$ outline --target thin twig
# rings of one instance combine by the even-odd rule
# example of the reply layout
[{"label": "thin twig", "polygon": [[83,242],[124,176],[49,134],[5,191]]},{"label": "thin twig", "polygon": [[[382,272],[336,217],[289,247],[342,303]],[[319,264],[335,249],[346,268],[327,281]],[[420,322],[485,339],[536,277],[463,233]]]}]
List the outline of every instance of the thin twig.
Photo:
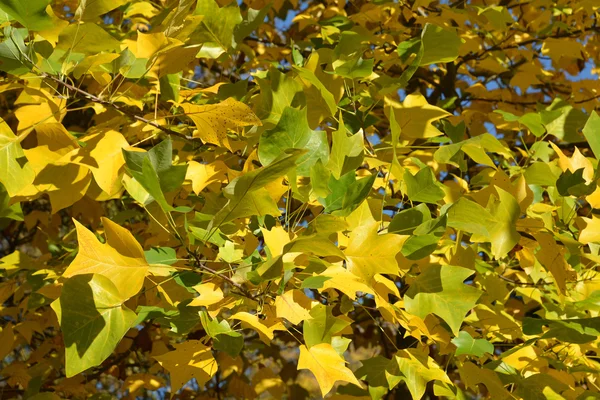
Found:
[{"label": "thin twig", "polygon": [[52,75],[46,73],[42,73],[42,77],[47,78],[61,85],[66,88],[83,96],[89,100],[96,103],[109,106],[126,115],[134,119],[154,127],[165,133],[185,139],[185,140],[202,142],[200,139],[189,136],[161,125],[156,122],[143,117],[113,102],[105,100],[70,84]]}]

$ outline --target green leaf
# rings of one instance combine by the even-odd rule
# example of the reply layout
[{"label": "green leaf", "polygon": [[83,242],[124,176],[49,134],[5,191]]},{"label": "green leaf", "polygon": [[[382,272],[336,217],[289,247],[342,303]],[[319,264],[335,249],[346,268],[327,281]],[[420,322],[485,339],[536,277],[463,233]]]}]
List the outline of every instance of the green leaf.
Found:
[{"label": "green leaf", "polygon": [[98,53],[109,52],[120,52],[120,42],[99,25],[95,23],[91,23],[74,24],[70,24],[60,33],[57,48],[72,53],[80,53],[88,55],[94,55]]},{"label": "green leaf", "polygon": [[67,280],[64,285],[59,299],[52,303],[52,307],[56,313],[61,326],[66,349],[66,376],[71,377],[92,367],[99,365],[111,355],[114,349],[131,327],[136,318],[136,314],[123,305],[125,300],[120,295],[117,289],[110,279],[98,274],[86,274],[75,276]]},{"label": "green leaf", "polygon": [[596,159],[600,160],[600,117],[596,111],[592,111],[582,131],[593,152]]},{"label": "green leaf", "polygon": [[189,300],[179,304],[177,308],[168,310],[160,307],[150,306],[138,306],[138,316],[134,324],[134,326],[148,320],[152,320],[157,323],[166,328],[169,328],[171,332],[183,335],[187,334],[195,328],[200,321],[198,307],[190,307],[185,304],[189,302]]},{"label": "green leaf", "polygon": [[345,78],[351,79],[360,78],[365,78],[372,74],[374,63],[374,59],[368,59],[366,60],[361,57],[351,59],[347,60],[337,60],[333,62],[334,70],[336,74]]},{"label": "green leaf", "polygon": [[410,260],[420,260],[432,254],[438,246],[440,241],[440,237],[434,234],[428,234],[424,235],[416,235],[409,237],[403,245],[401,252],[403,256]]},{"label": "green leaf", "polygon": [[159,81],[160,87],[160,96],[161,100],[166,101],[172,101],[178,104],[179,100],[180,78],[179,74],[169,74],[160,77]]},{"label": "green leaf", "polygon": [[492,243],[492,252],[496,258],[503,257],[518,243],[520,236],[516,229],[516,222],[521,214],[519,205],[514,197],[509,193],[495,186],[499,199],[489,205],[490,209],[489,211],[473,201],[463,198],[454,203],[448,211],[448,226],[460,230],[478,235]]},{"label": "green leaf", "polygon": [[459,230],[480,235],[487,238],[491,237],[491,233],[496,223],[495,219],[490,212],[478,204],[463,197],[461,198],[448,209],[448,220],[447,225]]},{"label": "green leaf", "polygon": [[173,208],[167,201],[164,194],[180,188],[185,178],[188,164],[172,166],[172,145],[170,137],[167,138],[147,152],[128,151],[123,149],[123,153],[128,171],[154,199],[158,202],[162,209],[166,212],[172,211]]},{"label": "green leaf", "polygon": [[377,356],[360,362],[363,364],[355,373],[358,378],[367,381],[369,393],[372,399],[379,400],[388,393],[389,387],[386,375],[386,371],[390,366],[393,361],[381,356]]},{"label": "green leaf", "polygon": [[321,343],[327,343],[331,344],[332,336],[338,333],[349,325],[351,323],[343,318],[335,317],[332,313],[333,306],[326,306],[321,304],[317,304],[311,309],[310,314],[312,318],[303,322],[303,334],[306,345],[308,348]]},{"label": "green leaf", "polygon": [[427,65],[439,63],[446,63],[454,61],[458,56],[459,52],[459,48],[462,43],[461,39],[456,33],[454,29],[446,29],[429,23],[424,26],[421,36],[421,40],[423,49],[423,53],[419,65]]},{"label": "green leaf", "polygon": [[[588,343],[596,340],[600,334],[600,317],[586,318],[580,318],[556,320],[524,317],[523,322],[523,333],[527,335],[541,335],[540,338],[553,338],[561,342],[580,344]],[[549,329],[543,333],[543,326],[548,326]]]},{"label": "green leaf", "polygon": [[[289,152],[282,155],[267,166],[254,170],[235,179],[223,189],[224,196],[229,200],[226,206],[215,215],[209,226],[208,232],[224,223],[234,219],[252,215],[278,215],[279,212],[277,206],[270,197],[269,193],[263,187],[273,181],[284,176],[291,170],[296,167],[298,160],[305,154],[305,150],[290,150]],[[257,205],[261,205],[261,209],[257,209]]]},{"label": "green leaf", "polygon": [[432,358],[418,349],[410,349],[401,350],[393,357],[392,362],[386,369],[386,377],[391,390],[400,382],[405,382],[411,394],[413,399],[422,399],[428,382],[434,380],[450,383],[450,381],[446,374]]},{"label": "green leaf", "polygon": [[469,333],[465,331],[461,331],[458,336],[452,339],[452,342],[457,348],[455,355],[460,355],[464,354],[469,355],[473,355],[477,357],[482,357],[486,353],[492,355],[494,352],[494,347],[491,343],[484,339],[474,339]]},{"label": "green leaf", "polygon": [[350,171],[338,180],[331,176],[329,182],[329,187],[331,194],[325,198],[318,198],[319,202],[325,207],[325,212],[329,212],[339,216],[347,216],[353,211],[368,197],[377,175],[373,175],[356,180],[354,171]]},{"label": "green leaf", "polygon": [[325,276],[312,276],[303,280],[301,287],[303,289],[319,289],[323,287],[325,281],[332,279],[331,277]]},{"label": "green leaf", "polygon": [[564,171],[560,176],[556,182],[556,188],[561,196],[573,196],[578,197],[592,194],[596,189],[596,185],[594,181],[588,185],[583,177],[584,168],[580,168],[573,173],[569,170]]},{"label": "green leaf", "polygon": [[260,160],[263,165],[268,165],[283,154],[290,149],[306,149],[307,153],[298,160],[297,171],[298,175],[303,176],[309,176],[311,167],[319,160],[326,164],[329,157],[329,152],[326,131],[314,131],[309,128],[307,120],[307,109],[304,108],[300,110],[288,107],[286,107],[276,127],[263,133],[259,140],[258,155]]},{"label": "green leaf", "polygon": [[0,182],[0,219],[6,218],[18,221],[24,221],[23,213],[19,202],[9,206],[10,198],[4,186]]},{"label": "green leaf", "polygon": [[536,137],[541,137],[545,132],[544,124],[542,122],[542,116],[538,113],[527,113],[519,117],[511,113],[501,110],[495,110],[494,112],[502,115],[505,121],[513,122],[517,121],[521,124],[525,125]]},{"label": "green leaf", "polygon": [[235,26],[234,35],[234,41],[238,44],[242,43],[246,37],[250,35],[264,22],[266,17],[271,9],[273,3],[269,3],[266,5],[259,8],[261,9],[248,8],[247,11],[246,16],[242,22]]},{"label": "green leaf", "polygon": [[0,9],[16,20],[28,29],[32,31],[40,31],[52,28],[53,26],[53,22],[49,15],[46,12],[46,7],[50,4],[50,0],[0,0]]},{"label": "green leaf", "polygon": [[35,53],[30,48],[25,45],[23,35],[28,33],[22,29],[15,29],[9,26],[4,29],[4,35],[6,38],[0,45],[0,70],[15,75],[20,75],[31,71],[32,67],[31,61],[36,61]]},{"label": "green leaf", "polygon": [[408,169],[405,169],[403,177],[407,187],[407,195],[410,200],[426,203],[431,203],[435,204],[445,196],[444,190],[440,188],[438,183],[434,179],[434,174],[429,166],[418,171],[416,175],[413,176]]},{"label": "green leaf", "polygon": [[499,196],[498,201],[493,204],[491,212],[496,222],[490,233],[490,238],[492,245],[492,252],[497,259],[504,256],[520,241],[520,236],[516,228],[516,223],[521,214],[520,207],[515,198],[509,193],[498,187],[495,188]]},{"label": "green leaf", "polygon": [[156,247],[151,249],[144,252],[146,260],[149,264],[159,264],[172,265],[177,262],[177,257],[176,252],[174,249],[167,247]]},{"label": "green leaf", "polygon": [[528,185],[553,186],[557,183],[556,182],[562,173],[561,169],[555,165],[549,164],[545,162],[534,162],[524,171],[524,176]]},{"label": "green leaf", "polygon": [[293,69],[302,79],[307,81],[311,84],[317,88],[323,99],[328,108],[331,115],[335,115],[337,109],[337,105],[335,100],[332,94],[320,80],[316,76],[314,72],[306,68],[298,67],[294,66]]},{"label": "green leaf", "polygon": [[416,228],[423,223],[431,219],[431,213],[426,205],[427,204],[420,204],[415,207],[400,211],[393,218],[388,227],[388,232],[403,235],[412,235]]},{"label": "green leaf", "polygon": [[566,102],[556,98],[551,105],[544,110],[540,112],[542,123],[545,126],[547,133],[567,142],[574,143],[583,141],[583,137],[579,134],[579,130],[583,128],[587,121],[587,115],[579,109],[575,108]]},{"label": "green leaf", "polygon": [[416,279],[410,286],[404,297],[406,312],[424,318],[430,314],[435,314],[444,320],[456,335],[466,315],[475,305],[482,293],[479,289],[462,283],[465,279],[472,275],[474,271],[461,267],[446,265],[431,265],[422,273]]},{"label": "green leaf", "polygon": [[216,319],[212,320],[206,311],[200,311],[200,320],[206,332],[213,340],[213,348],[219,351],[223,351],[228,354],[233,358],[237,357],[240,353],[244,345],[244,339],[241,333],[234,331],[225,319],[218,323]]},{"label": "green leaf", "polygon": [[344,124],[341,112],[339,118],[339,126],[337,130],[332,133],[332,145],[330,157],[327,166],[331,171],[334,177],[337,179],[349,172],[357,169],[363,163],[364,153],[364,135],[362,129],[354,134],[350,134]]},{"label": "green leaf", "polygon": [[242,22],[242,17],[237,2],[231,2],[227,5],[220,8],[216,1],[212,0],[198,0],[194,14],[203,16],[200,27],[190,38],[191,43],[203,43],[198,57],[218,58],[222,54],[228,51],[233,46],[234,33],[236,26]]},{"label": "green leaf", "polygon": [[328,183],[331,175],[329,170],[324,166],[320,159],[310,168],[310,180],[313,192],[318,197],[327,197],[331,192],[328,186]]},{"label": "green leaf", "polygon": [[269,71],[268,79],[256,78],[260,88],[260,94],[256,114],[263,122],[263,124],[269,123],[274,125],[278,122],[286,108],[298,105],[300,99],[305,98],[302,89],[302,85],[294,79],[289,74],[285,74],[274,68]]}]

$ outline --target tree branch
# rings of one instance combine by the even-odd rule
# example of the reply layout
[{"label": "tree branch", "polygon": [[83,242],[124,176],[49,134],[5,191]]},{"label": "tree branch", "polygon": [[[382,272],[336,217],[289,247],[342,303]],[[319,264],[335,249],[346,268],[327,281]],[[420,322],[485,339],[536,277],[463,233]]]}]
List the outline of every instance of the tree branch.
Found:
[{"label": "tree branch", "polygon": [[47,78],[70,90],[83,96],[90,101],[100,104],[109,106],[122,113],[134,119],[154,127],[167,134],[176,136],[189,141],[198,141],[202,143],[200,139],[189,136],[161,125],[156,122],[143,117],[121,106],[109,101],[100,98],[94,95],[68,83],[52,75],[45,73],[40,74],[43,78]]}]

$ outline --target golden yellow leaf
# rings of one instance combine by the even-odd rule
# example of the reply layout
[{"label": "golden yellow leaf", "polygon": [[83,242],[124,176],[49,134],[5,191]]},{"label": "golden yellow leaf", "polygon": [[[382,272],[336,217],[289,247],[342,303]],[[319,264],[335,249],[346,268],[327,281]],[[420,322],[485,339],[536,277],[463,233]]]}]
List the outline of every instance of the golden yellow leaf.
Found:
[{"label": "golden yellow leaf", "polygon": [[554,239],[553,235],[546,233],[540,232],[533,235],[537,241],[541,248],[537,251],[536,256],[538,260],[553,276],[561,293],[565,294],[566,288],[566,281],[576,277],[576,272],[570,267],[565,258],[566,250],[564,247],[558,245]]},{"label": "golden yellow leaf", "polygon": [[79,147],[76,139],[66,130],[61,123],[43,123],[35,127],[35,138],[37,142],[37,146],[24,150],[26,156],[36,173],[38,173],[50,163],[58,162],[61,158]]},{"label": "golden yellow leaf", "polygon": [[82,147],[71,157],[71,161],[88,167],[91,171],[98,186],[110,196],[117,195],[122,188],[122,179],[125,163],[122,150],[130,146],[122,134],[114,130],[109,130],[86,137],[83,141],[86,145]]},{"label": "golden yellow leaf", "polygon": [[199,340],[188,340],[186,342],[174,345],[175,350],[159,356],[154,357],[159,363],[164,368],[170,373],[171,381],[171,398],[186,383],[194,377],[201,389],[207,382],[211,379],[217,371],[217,364],[212,354],[211,348],[204,345]]},{"label": "golden yellow leaf", "polygon": [[279,226],[274,226],[269,230],[261,228],[265,243],[269,250],[272,257],[276,257],[282,254],[284,246],[290,242],[290,238],[288,233],[283,227]]},{"label": "golden yellow leaf", "polygon": [[558,146],[556,146],[552,141],[547,142],[550,144],[558,156],[558,165],[564,172],[568,170],[574,173],[579,169],[583,168],[583,177],[587,183],[591,182],[594,176],[594,168],[590,160],[585,157],[576,146],[571,158],[567,157]]},{"label": "golden yellow leaf", "polygon": [[581,222],[580,233],[578,241],[585,245],[591,243],[600,243],[600,218],[596,217],[592,215],[592,218],[581,217],[578,222]]},{"label": "golden yellow leaf", "polygon": [[348,269],[354,274],[362,278],[369,283],[375,274],[385,274],[398,275],[399,268],[395,258],[400,251],[403,244],[407,237],[398,235],[390,234],[378,235],[379,222],[372,222],[355,228],[351,233],[348,246],[344,252],[348,261]]},{"label": "golden yellow leaf", "polygon": [[401,137],[413,138],[428,138],[442,135],[442,132],[432,125],[431,123],[451,115],[445,110],[429,104],[424,96],[419,93],[414,93],[407,96],[402,104],[385,97],[386,104],[390,107],[388,112],[394,112],[396,119],[401,129]]},{"label": "golden yellow leaf", "polygon": [[301,322],[307,319],[312,319],[310,313],[311,305],[311,301],[304,293],[299,290],[293,289],[295,290],[290,290],[277,297],[275,301],[276,312],[277,318],[284,318],[296,326]]},{"label": "golden yellow leaf", "polygon": [[52,206],[52,214],[56,212],[72,205],[84,196],[91,182],[91,175],[89,169],[86,167],[70,163],[57,163],[47,165],[36,177],[32,186],[20,193],[19,196],[37,195],[37,192],[47,193],[50,199]]},{"label": "golden yellow leaf", "polygon": [[100,243],[92,232],[75,220],[79,245],[79,251],[76,257],[64,273],[63,277],[69,277],[77,275],[97,273],[105,276],[113,282],[124,299],[130,298],[139,292],[143,284],[144,278],[149,268],[142,249],[140,245],[129,231],[106,218],[102,218],[106,236],[106,243]]},{"label": "golden yellow leaf", "polygon": [[238,312],[229,318],[242,321],[242,326],[247,326],[254,330],[258,333],[261,340],[267,344],[274,338],[274,331],[279,330],[285,330],[284,326],[281,322],[277,321],[270,321],[273,323],[271,325],[267,325],[267,320],[263,320],[259,319],[257,315],[246,312]]},{"label": "golden yellow leaf", "polygon": [[186,115],[195,123],[197,130],[194,134],[195,137],[199,137],[205,142],[227,147],[227,130],[242,127],[254,125],[262,125],[260,120],[247,105],[232,98],[229,98],[224,101],[216,104],[204,105],[187,104],[187,103],[181,105]]},{"label": "golden yellow leaf", "polygon": [[205,165],[195,161],[189,161],[185,179],[192,181],[192,190],[197,194],[201,193],[206,187],[213,183],[226,181],[227,176],[227,167],[223,161],[216,161]]},{"label": "golden yellow leaf", "polygon": [[341,265],[336,265],[329,267],[319,275],[331,278],[323,282],[322,290],[331,288],[339,290],[350,298],[354,300],[357,298],[357,292],[372,294],[374,294],[374,291],[367,281],[362,277],[351,272]]},{"label": "golden yellow leaf", "polygon": [[337,381],[348,382],[360,386],[362,385],[357,379],[350,369],[345,366],[345,361],[335,350],[329,343],[322,343],[312,346],[309,350],[305,345],[300,346],[300,354],[298,364],[298,369],[308,369],[313,373],[318,382],[323,397],[329,393]]},{"label": "golden yellow leaf", "polygon": [[217,303],[223,300],[224,296],[223,292],[220,287],[211,282],[199,284],[192,288],[199,293],[199,296],[194,298],[187,306],[203,306],[207,307]]}]

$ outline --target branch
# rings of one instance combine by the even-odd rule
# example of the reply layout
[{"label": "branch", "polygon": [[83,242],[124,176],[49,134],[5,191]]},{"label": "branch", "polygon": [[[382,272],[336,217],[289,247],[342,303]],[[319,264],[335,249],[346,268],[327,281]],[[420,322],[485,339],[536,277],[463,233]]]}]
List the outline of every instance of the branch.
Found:
[{"label": "branch", "polygon": [[96,103],[109,106],[126,115],[134,119],[154,127],[167,134],[176,136],[189,141],[198,141],[202,143],[200,139],[191,137],[184,134],[161,125],[156,122],[138,115],[131,111],[112,102],[100,98],[92,94],[70,84],[52,75],[45,73],[40,74],[43,78],[47,78],[70,90],[82,95],[89,100]]},{"label": "branch", "polygon": [[236,294],[239,294],[252,300],[255,300],[256,296],[252,294],[240,284],[236,282],[226,275],[218,272],[207,266],[201,260],[197,253],[193,252],[188,249],[188,254],[192,256],[194,259],[196,266],[212,275],[222,279],[226,281],[231,285],[235,287],[240,292]]}]

